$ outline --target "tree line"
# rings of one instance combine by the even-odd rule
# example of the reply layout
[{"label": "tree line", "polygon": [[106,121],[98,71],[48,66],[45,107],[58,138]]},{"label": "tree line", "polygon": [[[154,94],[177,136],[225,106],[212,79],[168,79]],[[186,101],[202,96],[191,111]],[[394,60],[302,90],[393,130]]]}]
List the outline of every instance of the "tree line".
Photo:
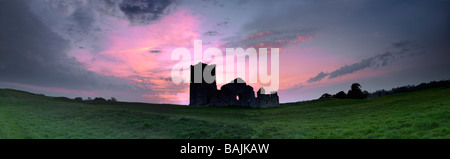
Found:
[{"label": "tree line", "polygon": [[361,89],[361,85],[358,83],[354,83],[351,85],[351,89],[346,93],[343,91],[341,91],[333,95],[326,93],[322,95],[319,99],[333,98],[344,99],[364,99],[368,97],[369,95],[370,94],[366,91],[362,91]]},{"label": "tree line", "polygon": [[375,92],[369,94],[369,98],[374,98],[392,94],[402,93],[406,93],[415,91],[428,89],[433,88],[438,88],[442,87],[446,88],[450,88],[450,80],[442,80],[440,81],[434,81],[427,83],[422,83],[418,85],[410,85],[399,87],[393,88],[390,90],[383,90],[385,89],[375,91]]},{"label": "tree line", "polygon": [[351,85],[351,89],[346,94],[343,90],[333,95],[326,93],[322,95],[319,99],[333,98],[344,99],[359,99],[374,98],[392,94],[402,93],[406,93],[426,89],[443,87],[450,88],[450,80],[442,80],[440,81],[434,81],[427,83],[422,83],[416,86],[417,85],[410,85],[393,88],[390,90],[383,90],[385,89],[374,91],[376,92],[369,93],[366,91],[362,91],[361,89],[361,85],[358,83],[354,83]]},{"label": "tree line", "polygon": [[74,101],[79,102],[95,104],[113,103],[115,103],[119,101],[114,97],[109,98],[111,99],[106,99],[102,97],[96,97],[93,99],[90,97],[89,97],[85,100],[84,101],[82,97],[78,97],[74,98]]}]

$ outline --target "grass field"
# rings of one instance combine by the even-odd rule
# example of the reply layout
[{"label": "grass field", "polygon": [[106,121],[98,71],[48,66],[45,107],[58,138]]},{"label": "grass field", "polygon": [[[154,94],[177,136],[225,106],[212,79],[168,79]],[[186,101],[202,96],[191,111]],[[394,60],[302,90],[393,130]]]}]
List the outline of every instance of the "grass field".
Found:
[{"label": "grass field", "polygon": [[391,95],[369,100],[333,99],[306,102],[282,104],[281,107],[266,109],[225,108],[196,108],[183,106],[129,103],[120,103],[109,105],[98,105],[78,103],[62,98],[53,98],[20,91],[5,89],[0,89],[0,138],[29,139],[50,139],[107,138],[203,138],[297,138],[304,139],[345,138],[450,138],[450,88],[436,88],[416,92]]}]

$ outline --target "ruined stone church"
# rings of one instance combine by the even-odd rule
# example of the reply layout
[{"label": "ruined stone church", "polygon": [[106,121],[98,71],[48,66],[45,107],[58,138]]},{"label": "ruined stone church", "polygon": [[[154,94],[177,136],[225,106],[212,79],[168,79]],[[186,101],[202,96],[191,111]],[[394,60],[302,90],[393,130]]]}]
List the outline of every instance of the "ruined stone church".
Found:
[{"label": "ruined stone church", "polygon": [[[190,101],[190,106],[208,106],[219,107],[232,106],[239,107],[262,108],[266,108],[279,106],[279,98],[276,92],[269,94],[265,94],[264,88],[260,88],[258,92],[256,98],[253,88],[245,83],[245,81],[240,78],[235,79],[229,83],[222,86],[220,90],[217,89],[216,81],[214,78],[214,82],[208,84],[203,77],[201,83],[194,83],[194,75],[203,75],[204,69],[212,69],[211,72],[212,76],[215,78],[215,65],[209,65],[202,63],[198,63],[198,64],[191,66]],[[194,70],[197,67],[201,67],[201,72],[196,74]]]}]

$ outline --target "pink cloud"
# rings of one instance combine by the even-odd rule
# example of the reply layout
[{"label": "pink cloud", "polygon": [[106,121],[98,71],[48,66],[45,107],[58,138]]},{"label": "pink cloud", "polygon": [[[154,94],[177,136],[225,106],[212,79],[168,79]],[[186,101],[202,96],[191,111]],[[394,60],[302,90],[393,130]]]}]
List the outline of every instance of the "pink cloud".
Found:
[{"label": "pink cloud", "polygon": [[263,36],[273,34],[269,31],[264,31],[266,32],[261,32],[254,34],[249,35],[247,38],[242,38],[245,39],[249,39],[261,37]]},{"label": "pink cloud", "polygon": [[298,42],[303,42],[312,40],[312,36],[310,36],[298,35],[297,38],[298,39],[294,41]]},{"label": "pink cloud", "polygon": [[71,54],[82,63],[86,64],[88,70],[104,75],[119,77],[129,80],[129,83],[144,88],[151,90],[151,94],[145,94],[141,97],[153,102],[164,101],[175,101],[174,97],[181,96],[173,94],[181,94],[185,92],[184,86],[177,86],[172,81],[162,80],[170,77],[170,70],[177,61],[171,61],[171,53],[173,49],[180,47],[192,48],[194,40],[199,38],[201,34],[198,33],[199,23],[197,19],[187,10],[180,9],[176,12],[166,16],[160,20],[148,25],[142,26],[133,26],[127,20],[105,19],[111,24],[110,31],[105,32],[101,48],[103,48],[101,51],[73,50]]},{"label": "pink cloud", "polygon": [[[182,47],[188,47],[192,45],[194,40],[200,36],[195,30],[197,21],[194,17],[189,15],[187,11],[181,10],[168,16],[153,24],[145,26],[131,26],[127,20],[120,21],[114,26],[115,30],[106,35],[107,40],[105,49],[97,54],[95,53],[74,54],[75,57],[89,66],[89,70],[94,71],[101,74],[122,77],[126,77],[134,75],[143,75],[152,73],[156,69],[167,64],[164,60],[170,60],[170,53],[173,48]],[[161,53],[152,53],[153,50],[157,50]],[[96,60],[90,60],[94,58]]]}]

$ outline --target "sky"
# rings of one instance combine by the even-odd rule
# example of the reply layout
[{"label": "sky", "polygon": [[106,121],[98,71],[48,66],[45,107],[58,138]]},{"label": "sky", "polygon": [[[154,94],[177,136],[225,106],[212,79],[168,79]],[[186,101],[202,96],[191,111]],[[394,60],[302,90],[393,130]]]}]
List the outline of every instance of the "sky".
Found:
[{"label": "sky", "polygon": [[[222,50],[226,48],[279,48],[279,77],[280,83],[278,91],[281,103],[315,99],[326,93],[334,94],[342,90],[347,91],[352,83],[360,83],[363,90],[372,91],[425,82],[450,79],[450,0],[444,0],[310,0],[282,0],[278,1],[258,0],[232,0],[226,1],[210,0],[0,0],[0,88],[13,88],[53,96],[80,97],[114,97],[121,101],[181,104],[189,104],[189,83],[176,84],[171,80],[172,67],[181,61],[171,60],[172,51],[177,48],[186,48],[192,52],[195,40],[202,40],[203,52],[207,48],[216,47]],[[257,83],[249,85],[254,86],[255,92],[263,85]],[[190,59],[184,62],[194,62]]]}]

